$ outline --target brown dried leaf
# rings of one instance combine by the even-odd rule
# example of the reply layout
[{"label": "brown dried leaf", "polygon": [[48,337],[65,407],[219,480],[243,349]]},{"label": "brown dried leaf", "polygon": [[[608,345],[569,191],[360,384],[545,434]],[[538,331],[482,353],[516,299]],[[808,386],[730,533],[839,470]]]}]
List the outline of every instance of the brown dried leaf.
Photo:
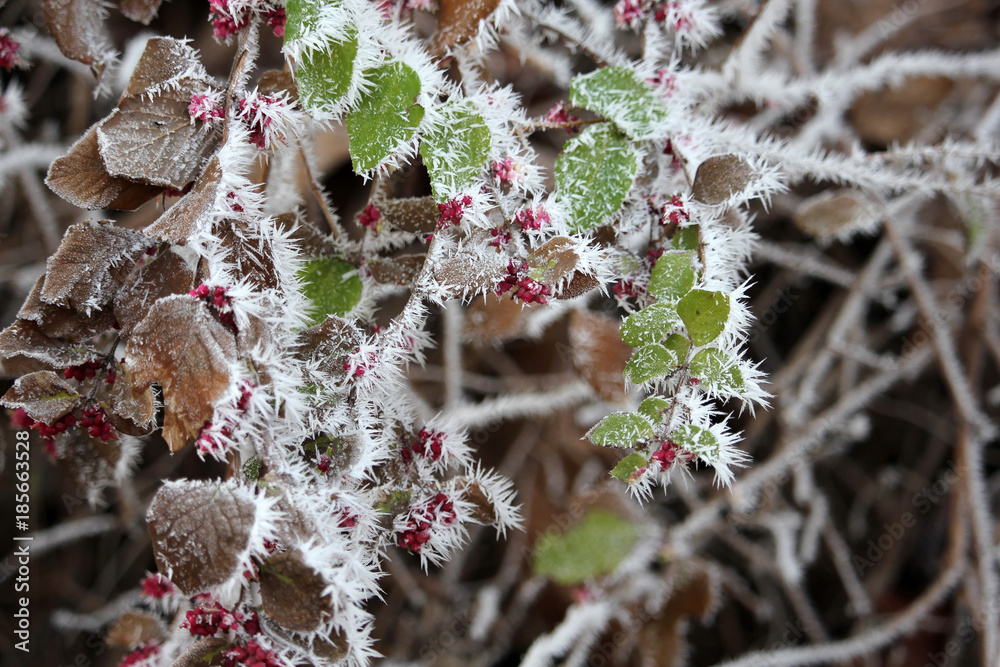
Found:
[{"label": "brown dried leaf", "polygon": [[624,369],[633,352],[632,348],[622,341],[619,332],[619,325],[616,321],[600,315],[574,310],[570,317],[568,330],[573,362],[581,376],[587,381],[603,399],[613,402],[623,402],[626,397],[623,376]]},{"label": "brown dried leaf", "polygon": [[480,484],[475,481],[468,481],[462,490],[463,500],[472,504],[473,506],[471,517],[474,521],[484,525],[490,524],[496,521],[496,515],[494,505],[490,501]]},{"label": "brown dried leaf", "polygon": [[280,70],[269,70],[262,73],[257,86],[259,93],[263,95],[279,95],[285,92],[290,103],[294,103],[298,101],[298,90],[294,78],[288,69]]},{"label": "brown dried leaf", "polygon": [[18,359],[32,359],[55,368],[64,368],[74,365],[80,365],[98,357],[99,353],[95,349],[78,345],[72,345],[47,337],[36,322],[23,319],[18,319],[0,333],[0,356],[7,361]]},{"label": "brown dried leaf", "polygon": [[315,655],[320,658],[331,663],[340,661],[347,655],[348,647],[347,639],[339,628],[334,628],[328,637],[316,635],[307,640],[287,630],[264,615],[260,619],[266,634],[276,636],[287,642]]},{"label": "brown dried leaf", "polygon": [[335,315],[329,315],[325,321],[299,333],[296,355],[303,360],[320,361],[320,371],[338,375],[343,371],[341,357],[346,353],[354,350],[363,340],[362,333],[354,325]]},{"label": "brown dried leaf", "polygon": [[843,235],[847,235],[853,230],[866,228],[876,221],[872,204],[861,194],[846,190],[821,193],[802,202],[796,211],[793,220],[798,228],[822,242],[828,242]]},{"label": "brown dried leaf", "polygon": [[378,203],[377,207],[387,224],[398,230],[416,233],[430,233],[435,231],[440,217],[440,213],[432,197],[428,197],[392,199]]},{"label": "brown dried leaf", "polygon": [[147,25],[156,17],[159,8],[163,0],[118,0],[119,9],[123,15],[132,20]]},{"label": "brown dried leaf", "polygon": [[438,30],[433,39],[433,47],[436,54],[440,56],[444,54],[454,46],[465,42],[476,36],[479,32],[481,21],[489,17],[500,4],[500,0],[441,0],[438,15]]},{"label": "brown dried leaf", "polygon": [[256,290],[275,289],[279,285],[273,255],[261,236],[240,223],[231,220],[227,220],[220,224],[216,232],[221,241],[221,245],[227,252],[227,260],[237,267],[237,274],[247,279]]},{"label": "brown dried leaf", "polygon": [[41,295],[45,278],[43,274],[37,281],[18,314],[19,319],[29,320],[37,324],[41,332],[51,338],[74,342],[80,342],[91,338],[112,328],[116,317],[110,308],[95,310],[88,315],[68,307],[59,306],[42,302]]},{"label": "brown dried leaf", "polygon": [[578,270],[573,273],[572,278],[560,289],[556,291],[556,297],[560,299],[570,299],[581,295],[599,286],[600,282],[593,276]]},{"label": "brown dried leaf", "polygon": [[222,650],[229,647],[230,643],[224,639],[212,637],[198,640],[173,663],[172,667],[220,667],[226,659]]},{"label": "brown dried leaf", "polygon": [[83,400],[72,384],[51,371],[38,371],[19,378],[0,400],[4,406],[12,409],[21,408],[33,419],[51,425],[77,407]]},{"label": "brown dried leaf", "polygon": [[117,227],[110,221],[77,223],[68,229],[57,251],[47,262],[47,269],[40,297],[43,302],[61,306],[68,306],[76,310],[88,313],[95,309],[101,309],[110,303],[137,261],[151,244],[149,240],[137,232]]},{"label": "brown dried leaf", "polygon": [[508,298],[503,298],[490,293],[485,299],[475,299],[467,310],[464,332],[465,341],[482,346],[502,343],[518,337],[523,333],[527,314],[541,304],[529,304],[523,305]]},{"label": "brown dried leaf", "polygon": [[132,97],[123,99],[116,110],[98,127],[97,134],[100,154],[110,175],[181,190],[199,174],[205,162],[218,146],[222,135],[221,122],[210,125],[197,121],[192,123],[189,111],[191,87],[182,86],[165,90],[151,99]]},{"label": "brown dried leaf", "polygon": [[64,55],[69,58],[91,66],[96,73],[102,72],[108,61],[116,56],[105,25],[106,12],[100,0],[45,0],[44,9],[48,30]]},{"label": "brown dried leaf", "polygon": [[530,275],[536,280],[545,285],[555,287],[566,281],[570,280],[575,274],[579,258],[574,248],[573,242],[565,237],[555,237],[530,253],[527,258]]},{"label": "brown dried leaf", "polygon": [[458,253],[441,261],[434,267],[433,274],[438,283],[449,288],[450,297],[456,298],[486,290],[491,292],[506,274],[509,261],[506,255],[499,253],[489,253],[484,255],[467,250]]},{"label": "brown dried leaf", "polygon": [[110,403],[111,411],[109,417],[117,430],[133,436],[141,436],[150,433],[155,425],[155,402],[152,389],[148,387],[143,390],[138,390],[134,387],[132,374],[128,366],[118,366],[115,382],[112,386]]},{"label": "brown dried leaf", "polygon": [[76,481],[80,493],[92,503],[98,502],[101,492],[106,488],[116,485],[114,465],[118,458],[118,449],[115,441],[102,442],[98,439],[89,438],[76,429],[71,437],[57,440],[57,459]]},{"label": "brown dried leaf", "polygon": [[239,566],[241,557],[248,544],[256,513],[254,503],[245,490],[231,485],[212,482],[180,480],[165,483],[154,497],[146,516],[158,570],[172,581],[184,595],[191,596],[225,582]]},{"label": "brown dried leaf", "polygon": [[270,557],[260,565],[260,591],[264,610],[270,618],[288,630],[308,632],[316,629],[331,611],[331,598],[323,593],[326,583],[322,577],[304,562],[302,553],[296,548]]},{"label": "brown dried leaf", "polygon": [[692,194],[696,200],[709,204],[718,204],[727,200],[734,194],[743,191],[754,177],[754,171],[746,161],[735,155],[727,154],[708,158],[699,165],[692,187]]},{"label": "brown dried leaf", "polygon": [[180,245],[185,245],[189,237],[202,225],[210,224],[221,175],[221,171],[217,156],[209,162],[192,191],[182,197],[155,221],[143,230],[143,234],[160,241]]},{"label": "brown dried leaf", "polygon": [[106,639],[110,645],[126,647],[130,649],[154,639],[159,639],[163,637],[163,630],[158,619],[148,614],[137,611],[128,611],[118,618],[108,631]]},{"label": "brown dried leaf", "polygon": [[178,451],[198,436],[200,430],[213,414],[215,402],[221,398],[230,384],[231,366],[236,360],[236,347],[233,335],[211,315],[203,303],[184,294],[160,298],[134,330],[128,342],[126,362],[133,370],[134,390],[143,391],[153,382],[158,382],[163,390],[165,409],[163,435],[173,453]]},{"label": "brown dried leaf", "polygon": [[366,265],[375,281],[382,284],[391,284],[403,286],[411,286],[423,267],[425,255],[409,254],[393,257],[369,260]]},{"label": "brown dried leaf", "polygon": [[113,176],[108,173],[98,149],[97,131],[103,120],[88,129],[69,150],[67,154],[53,161],[48,172],[46,183],[57,195],[76,206],[92,210],[101,209],[134,210],[162,192],[162,188]]},{"label": "brown dried leaf", "polygon": [[171,250],[167,250],[144,264],[137,270],[133,280],[119,291],[114,299],[114,315],[118,322],[122,336],[127,338],[156,301],[167,296],[187,293],[193,288],[194,274],[188,265],[186,260]]},{"label": "brown dried leaf", "polygon": [[[188,43],[169,37],[152,37],[147,42],[144,50],[132,74],[122,97],[137,97],[147,93],[150,88],[156,88],[162,84],[182,82],[207,88],[210,82],[198,58],[197,53]],[[196,77],[195,81],[181,79],[186,75],[191,77],[192,73]],[[149,0],[137,0],[144,3]]]}]

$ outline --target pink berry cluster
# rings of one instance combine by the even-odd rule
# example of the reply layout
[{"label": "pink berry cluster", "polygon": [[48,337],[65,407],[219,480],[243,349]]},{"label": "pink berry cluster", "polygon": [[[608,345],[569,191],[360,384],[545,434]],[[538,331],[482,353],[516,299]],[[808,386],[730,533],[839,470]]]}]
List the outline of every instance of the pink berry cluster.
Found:
[{"label": "pink berry cluster", "polygon": [[623,302],[630,298],[638,300],[642,298],[646,293],[646,289],[636,280],[632,278],[622,278],[612,288],[615,293],[618,300]]},{"label": "pink berry cluster", "polygon": [[466,208],[472,205],[472,199],[467,194],[460,199],[456,198],[443,203],[437,204],[439,212],[439,221],[437,227],[440,230],[445,229],[451,226],[460,224]]},{"label": "pink berry cluster", "polygon": [[193,599],[199,602],[195,608],[187,611],[181,626],[189,631],[194,636],[212,637],[221,632],[242,630],[252,636],[260,633],[259,618],[256,612],[247,615],[234,610],[229,610],[217,602],[210,599],[203,599],[207,596],[197,596]]},{"label": "pink berry cluster", "polygon": [[652,454],[650,461],[656,461],[659,465],[661,470],[665,470],[669,468],[673,462],[679,458],[686,461],[694,460],[695,456],[694,454],[683,449],[669,439],[662,443],[661,448]]},{"label": "pink berry cluster", "polygon": [[231,302],[226,293],[226,288],[219,286],[211,288],[202,282],[198,287],[188,292],[189,296],[203,301],[209,305],[218,315],[221,322],[234,333],[238,333],[234,318]]},{"label": "pink berry cluster", "polygon": [[439,460],[442,454],[445,434],[443,432],[428,428],[425,426],[419,431],[415,441],[405,442],[401,450],[401,456],[405,464],[412,463],[414,453],[435,461]]},{"label": "pink berry cluster", "polygon": [[369,204],[359,215],[358,220],[359,224],[363,227],[370,229],[374,231],[378,231],[378,225],[382,218],[382,214],[373,204]]},{"label": "pink berry cluster", "polygon": [[[225,444],[211,432],[213,425],[212,420],[208,420],[201,428],[196,443],[197,450],[203,454],[221,454],[225,449]],[[241,388],[241,394],[236,405],[237,411],[241,414],[247,411],[252,395],[252,388],[245,383]],[[235,424],[231,422],[222,425],[220,432],[221,437],[227,438],[231,437]]]},{"label": "pink berry cluster", "polygon": [[534,209],[528,208],[523,209],[515,215],[514,222],[526,230],[538,230],[551,222],[551,218],[544,208],[540,207]]},{"label": "pink berry cluster", "polygon": [[225,117],[225,112],[215,95],[203,94],[191,94],[188,110],[192,119],[200,121],[207,124]]},{"label": "pink berry cluster", "polygon": [[673,195],[670,200],[661,206],[659,223],[663,225],[669,224],[680,225],[690,221],[690,214],[687,212],[681,199],[678,195]]},{"label": "pink berry cluster", "polygon": [[527,263],[511,260],[508,266],[508,274],[497,286],[495,293],[500,296],[509,291],[513,293],[513,298],[527,303],[536,303],[547,304],[548,298],[551,294],[551,288],[533,279],[526,274],[528,267]]},{"label": "pink berry cluster", "polygon": [[158,573],[153,573],[145,577],[141,583],[142,595],[151,599],[162,599],[177,592],[177,590],[170,581],[170,580]]},{"label": "pink berry cluster", "polygon": [[456,517],[453,503],[443,492],[439,492],[421,508],[411,509],[410,517],[405,530],[399,533],[397,543],[399,547],[404,548],[414,553],[419,553],[424,545],[430,540],[432,523],[439,522],[445,525],[449,525],[455,521]]},{"label": "pink berry cluster", "polygon": [[154,641],[140,646],[124,656],[123,660],[119,663],[119,667],[138,667],[139,665],[152,664],[151,658],[152,658],[160,653],[160,647],[158,643]]},{"label": "pink berry cluster", "polygon": [[676,32],[686,32],[692,28],[692,22],[690,16],[681,10],[678,2],[651,2],[647,0],[619,0],[614,9],[616,21],[619,26],[634,27],[640,20],[652,17],[656,22],[667,24]]},{"label": "pink berry cluster", "polygon": [[103,442],[117,439],[117,432],[114,427],[110,422],[104,409],[96,405],[91,405],[83,410],[80,418],[77,422],[81,428],[86,428],[88,433],[91,437],[98,438]]},{"label": "pink berry cluster", "polygon": [[352,378],[358,378],[362,377],[372,369],[378,363],[378,356],[374,351],[366,353],[362,358],[360,347],[355,347],[355,355],[344,361],[342,366],[344,370],[350,374]]},{"label": "pink berry cluster", "polygon": [[39,432],[43,444],[48,452],[52,457],[56,457],[55,444],[55,437],[76,425],[78,421],[72,411],[50,425],[40,421],[34,421],[23,409],[17,408],[12,418],[12,423],[15,427],[35,429]]},{"label": "pink berry cluster", "polygon": [[250,131],[250,140],[261,150],[265,150],[275,141],[279,141],[284,138],[273,130],[274,118],[282,113],[286,104],[281,98],[271,95],[252,95],[239,101],[239,116],[247,126]]},{"label": "pink berry cluster", "polygon": [[[566,108],[565,102],[559,101],[548,111],[544,119],[545,123],[555,125],[568,125],[580,121],[578,116],[569,114]],[[566,133],[573,133],[576,128],[566,127]]]},{"label": "pink berry cluster", "polygon": [[285,664],[280,660],[275,651],[267,649],[255,640],[251,638],[245,646],[234,646],[223,651],[222,667],[281,667]]},{"label": "pink berry cluster", "polygon": [[507,185],[511,185],[515,180],[519,180],[523,176],[521,172],[523,168],[521,164],[515,163],[511,157],[507,157],[502,160],[494,161],[492,169],[495,178],[502,184]]},{"label": "pink berry cluster", "polygon": [[664,69],[659,69],[653,76],[646,80],[654,87],[659,90],[666,97],[671,97],[677,89],[677,80],[675,75]]},{"label": "pink berry cluster", "polygon": [[73,379],[79,382],[83,382],[87,379],[93,378],[102,367],[101,363],[97,361],[88,361],[83,364],[70,366],[63,371],[65,379]]},{"label": "pink berry cluster", "polygon": [[[234,10],[230,5],[230,0],[209,0],[210,12],[210,17],[213,23],[213,33],[216,38],[226,39],[237,33],[248,25],[255,8],[249,4],[242,5]],[[271,5],[270,3],[262,3],[264,20],[273,30],[275,35],[283,37],[285,32],[286,14],[284,8]]]},{"label": "pink berry cluster", "polygon": [[22,61],[17,54],[21,44],[10,36],[10,31],[5,28],[0,28],[0,67],[8,71],[12,70],[13,68],[22,64]]},{"label": "pink berry cluster", "polygon": [[508,227],[497,227],[490,229],[491,238],[488,244],[499,250],[511,242],[512,238],[511,232]]}]

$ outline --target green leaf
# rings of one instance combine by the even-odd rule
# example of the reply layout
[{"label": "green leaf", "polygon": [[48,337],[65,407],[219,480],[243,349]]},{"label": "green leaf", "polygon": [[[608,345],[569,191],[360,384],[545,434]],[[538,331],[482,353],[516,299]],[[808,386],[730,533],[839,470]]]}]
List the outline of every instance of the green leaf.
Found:
[{"label": "green leaf", "polygon": [[624,482],[628,482],[636,470],[647,466],[648,463],[645,457],[637,453],[632,453],[621,460],[614,468],[611,472],[612,476]]},{"label": "green leaf", "polygon": [[737,365],[722,352],[715,348],[707,348],[698,352],[691,361],[690,366],[691,375],[700,381],[714,387],[735,391],[739,391],[743,386],[742,375]]},{"label": "green leaf", "polygon": [[604,509],[594,509],[587,513],[581,522],[563,534],[546,534],[536,542],[532,567],[535,573],[545,576],[562,585],[576,585],[610,573],[627,557],[639,536],[640,525],[626,521]]},{"label": "green leaf", "polygon": [[658,258],[652,272],[648,290],[648,294],[661,301],[676,301],[689,292],[694,284],[695,276],[692,266],[692,260],[694,253],[689,251],[667,251]]},{"label": "green leaf", "polygon": [[420,152],[430,176],[432,190],[435,201],[442,202],[449,200],[464,189],[481,173],[488,158],[491,145],[491,134],[485,122],[472,103],[466,100],[453,100],[443,105],[440,110],[443,120],[423,137]]},{"label": "green leaf", "polygon": [[354,108],[345,118],[349,136],[349,147],[355,172],[362,173],[373,169],[390,156],[396,153],[399,146],[412,138],[424,114],[424,109],[414,102],[421,89],[419,76],[412,68],[400,62],[394,62],[366,72],[365,77],[371,84],[371,88],[363,95]]},{"label": "green leaf", "polygon": [[318,49],[305,54],[298,65],[296,77],[301,104],[307,112],[330,112],[338,105],[350,88],[358,46],[357,32],[352,29],[344,41],[340,42],[329,41],[325,49]]},{"label": "green leaf", "polygon": [[315,30],[317,26],[321,7],[325,4],[335,4],[329,0],[288,0],[286,6],[286,21],[284,38],[286,42],[297,40],[306,34]]},{"label": "green leaf", "polygon": [[678,364],[683,364],[687,357],[690,347],[690,342],[686,337],[680,334],[671,334],[666,340],[662,342],[663,346],[674,353],[678,360]]},{"label": "green leaf", "polygon": [[730,307],[728,295],[719,292],[696,289],[691,291],[677,303],[678,314],[687,328],[693,342],[697,345],[704,345],[716,339],[723,331],[729,315]]},{"label": "green leaf", "polygon": [[697,251],[700,239],[700,225],[691,225],[677,230],[671,240],[671,248],[675,250],[690,250]]},{"label": "green leaf", "polygon": [[670,409],[671,402],[659,396],[651,396],[642,401],[638,409],[639,413],[645,416],[654,424],[658,424],[662,421],[664,411]]},{"label": "green leaf", "polygon": [[641,384],[653,379],[665,377],[675,370],[680,362],[674,352],[658,344],[650,344],[640,348],[635,352],[627,363],[624,373],[626,378],[635,384]]},{"label": "green leaf", "polygon": [[668,304],[658,303],[630,315],[623,321],[620,331],[622,340],[633,347],[638,347],[647,344],[660,342],[669,332],[672,328],[678,325],[680,321],[675,308]]},{"label": "green leaf", "polygon": [[356,268],[345,260],[335,257],[322,257],[308,261],[298,274],[301,281],[303,294],[311,303],[309,314],[312,325],[321,324],[330,314],[344,316],[359,302],[362,292],[362,283]]},{"label": "green leaf", "polygon": [[663,132],[658,130],[669,114],[660,97],[630,69],[618,66],[610,66],[574,78],[571,83],[570,98],[572,104],[595,112],[611,120],[629,137],[636,140],[648,139]]},{"label": "green leaf", "polygon": [[557,196],[569,213],[568,223],[571,230],[579,233],[602,225],[618,211],[632,187],[639,168],[639,155],[634,145],[612,127],[606,124],[589,126],[581,135],[567,142],[563,152],[556,161],[555,176]]},{"label": "green leaf", "polygon": [[586,436],[591,442],[600,446],[621,447],[628,447],[633,445],[637,442],[653,435],[653,426],[644,416],[633,413],[618,412],[609,415],[588,432]]},{"label": "green leaf", "polygon": [[687,424],[676,429],[670,434],[670,439],[683,449],[710,460],[715,460],[719,458],[719,442],[711,431],[691,424]]}]

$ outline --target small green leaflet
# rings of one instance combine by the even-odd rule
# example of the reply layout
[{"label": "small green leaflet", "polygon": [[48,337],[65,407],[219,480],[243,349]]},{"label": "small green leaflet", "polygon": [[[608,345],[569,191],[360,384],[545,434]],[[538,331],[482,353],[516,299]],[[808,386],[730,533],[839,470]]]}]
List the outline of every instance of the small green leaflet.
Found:
[{"label": "small green leaflet", "polygon": [[719,460],[719,444],[714,434],[708,430],[691,424],[687,424],[676,429],[670,434],[670,439],[683,449],[689,451],[710,461]]},{"label": "small green leaflet", "polygon": [[697,250],[699,245],[700,229],[700,225],[691,225],[677,230],[671,240],[671,248],[675,250]]},{"label": "small green leaflet", "polygon": [[284,38],[286,42],[294,41],[315,30],[317,25],[321,6],[326,3],[322,0],[288,0],[286,6],[286,21]]},{"label": "small green leaflet", "polygon": [[687,338],[680,334],[672,334],[661,344],[666,348],[675,354],[678,360],[678,364],[683,364],[687,357],[690,347],[690,343]]},{"label": "small green leaflet", "polygon": [[371,84],[370,90],[362,96],[352,111],[346,115],[346,124],[349,134],[349,147],[356,173],[367,172],[395,153],[398,147],[412,138],[424,114],[424,109],[414,102],[421,89],[419,76],[412,68],[400,62],[394,62],[366,72],[365,77]]},{"label": "small green leaflet", "polygon": [[362,283],[356,268],[345,260],[335,257],[321,257],[307,262],[298,275],[302,283],[302,290],[305,297],[311,302],[312,306],[309,311],[311,325],[321,324],[330,314],[344,316],[359,302],[362,292]]},{"label": "small green leaflet", "polygon": [[651,396],[642,401],[637,411],[647,417],[653,424],[659,424],[664,417],[664,411],[670,408],[671,403],[667,400],[658,396]]},{"label": "small green leaflet", "polygon": [[633,347],[638,347],[652,343],[659,343],[670,331],[674,327],[681,323],[674,307],[663,303],[657,303],[630,315],[623,321],[620,331],[622,340]]},{"label": "small green leaflet", "polygon": [[481,173],[488,158],[491,145],[491,136],[487,124],[469,100],[452,100],[441,107],[442,122],[434,127],[423,137],[420,152],[431,179],[431,186],[435,201],[442,202],[449,200],[468,186]]},{"label": "small green leaflet", "polygon": [[614,468],[610,474],[614,477],[624,482],[628,482],[633,474],[639,469],[647,466],[648,463],[645,457],[637,453],[632,453],[621,460]]},{"label": "small green leaflet", "polygon": [[648,294],[660,301],[676,301],[689,292],[694,284],[695,276],[691,263],[694,253],[687,251],[667,251],[658,258],[652,271],[648,290]]},{"label": "small green leaflet", "polygon": [[603,509],[593,509],[574,527],[562,534],[546,534],[536,543],[532,566],[535,573],[547,577],[561,585],[576,585],[610,573],[628,556],[639,536],[640,525],[629,522]]},{"label": "small green leaflet", "polygon": [[297,68],[296,78],[302,106],[307,112],[329,112],[335,109],[349,90],[354,70],[354,62],[358,48],[357,31],[351,30],[344,42],[330,42],[325,50],[316,50],[304,55]]},{"label": "small green leaflet", "polygon": [[637,442],[653,435],[653,427],[649,420],[642,415],[631,413],[619,412],[608,415],[585,436],[592,442],[600,446],[619,447],[628,447],[633,445]]},{"label": "small green leaflet", "polygon": [[665,377],[675,370],[680,362],[674,352],[658,344],[650,344],[640,348],[635,352],[627,363],[624,373],[626,378],[634,384],[642,384],[651,380]]},{"label": "small green leaflet", "polygon": [[609,66],[584,75],[580,75],[571,80],[570,99],[573,105],[593,111],[614,122],[626,135],[635,140],[647,139],[662,134],[662,125],[668,115],[666,106],[653,90],[640,80],[632,70],[618,66]]},{"label": "small green leaflet", "polygon": [[742,390],[743,384],[742,375],[737,365],[722,352],[715,348],[707,348],[698,352],[691,361],[690,366],[691,376],[704,383],[716,388],[734,391]]},{"label": "small green leaflet", "polygon": [[716,339],[724,330],[730,311],[729,295],[718,292],[696,289],[691,291],[677,303],[678,314],[685,325],[695,345],[704,345]]},{"label": "small green leaflet", "polygon": [[568,227],[575,232],[587,231],[604,224],[618,211],[632,187],[639,168],[639,154],[633,143],[607,124],[589,126],[581,135],[567,142],[563,152],[556,161],[555,170],[556,194],[569,213]]}]

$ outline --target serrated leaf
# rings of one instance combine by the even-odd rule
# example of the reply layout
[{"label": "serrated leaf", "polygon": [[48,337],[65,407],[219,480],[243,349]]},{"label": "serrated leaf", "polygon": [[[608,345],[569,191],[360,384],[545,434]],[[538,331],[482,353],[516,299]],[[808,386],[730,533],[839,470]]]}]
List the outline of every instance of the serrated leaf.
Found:
[{"label": "serrated leaf", "polygon": [[716,339],[724,330],[730,311],[729,296],[720,292],[697,289],[691,291],[677,303],[677,311],[688,331],[692,341],[696,345],[704,345]]},{"label": "serrated leaf", "polygon": [[51,425],[62,417],[76,408],[83,400],[72,384],[50,371],[38,371],[20,377],[10,389],[5,393],[0,401],[4,406],[12,409],[21,408],[33,419]]},{"label": "serrated leaf", "polygon": [[123,15],[132,20],[147,25],[156,17],[159,8],[163,0],[118,0],[118,6]]},{"label": "serrated leaf", "polygon": [[377,208],[381,213],[386,224],[398,230],[424,234],[433,232],[436,228],[441,214],[432,196],[422,197],[391,199],[379,203]]},{"label": "serrated leaf", "polygon": [[662,421],[664,411],[668,410],[671,405],[670,401],[658,396],[651,396],[642,401],[637,411],[644,415],[654,424],[658,424]]},{"label": "serrated leaf", "polygon": [[105,22],[107,11],[100,0],[45,0],[44,7],[47,28],[64,56],[90,66],[98,73],[102,72],[106,65],[116,55]]},{"label": "serrated leaf", "polygon": [[624,482],[628,482],[636,470],[647,466],[648,462],[641,454],[636,453],[632,453],[621,460],[612,470],[610,474],[614,477]]},{"label": "serrated leaf", "polygon": [[433,38],[433,48],[436,55],[441,56],[454,46],[466,42],[478,34],[481,21],[489,17],[500,4],[500,0],[440,0],[438,14],[438,29]]},{"label": "serrated leaf", "polygon": [[122,646],[130,649],[155,639],[162,639],[163,630],[157,618],[149,614],[138,611],[128,611],[118,618],[108,631],[106,639],[108,643],[114,646]]},{"label": "serrated leaf", "polygon": [[146,315],[155,302],[164,297],[176,294],[186,294],[193,288],[194,273],[189,267],[185,259],[171,250],[167,250],[143,265],[134,275],[133,279],[116,294],[114,300],[114,314],[123,336],[129,336],[135,327]]},{"label": "serrated leaf", "polygon": [[733,195],[744,190],[753,178],[754,172],[752,168],[744,159],[732,154],[709,157],[699,165],[692,187],[692,195],[696,200],[709,204],[718,204],[726,201]]},{"label": "serrated leaf", "polygon": [[147,435],[155,425],[155,413],[156,403],[152,389],[148,387],[142,391],[135,389],[131,371],[127,366],[119,365],[112,388],[109,417],[117,430],[135,436]]},{"label": "serrated leaf", "polygon": [[213,221],[213,215],[216,210],[215,203],[222,174],[218,156],[210,160],[198,178],[192,190],[183,196],[156,220],[144,229],[143,233],[157,240],[178,245],[185,245],[190,237],[202,226],[209,226]]},{"label": "serrated leaf", "polygon": [[248,544],[253,527],[256,511],[253,501],[248,492],[229,483],[182,481],[165,482],[153,499],[146,516],[158,570],[172,581],[185,596],[191,596],[223,583],[233,575]]},{"label": "serrated leaf", "polygon": [[322,257],[308,261],[299,272],[303,293],[312,304],[309,310],[310,320],[313,325],[322,323],[328,315],[347,315],[360,300],[362,292],[362,283],[355,266],[338,257]]},{"label": "serrated leaf", "polygon": [[567,143],[555,166],[556,194],[567,210],[569,228],[576,232],[586,231],[605,224],[620,208],[633,185],[639,166],[639,154],[633,144],[608,124],[589,126],[579,137],[574,138]]},{"label": "serrated leaf", "polygon": [[61,306],[47,303],[42,300],[41,296],[45,278],[44,273],[36,282],[18,313],[18,318],[36,323],[40,331],[50,338],[77,343],[85,341],[112,328],[115,320],[114,313],[108,308],[93,310],[88,314],[67,306]]},{"label": "serrated leaf", "polygon": [[349,90],[354,72],[354,63],[358,48],[357,30],[350,30],[343,42],[329,41],[324,47],[304,54],[297,67],[296,81],[302,106],[307,112],[333,112]]},{"label": "serrated leaf", "polygon": [[719,443],[715,435],[709,430],[690,424],[679,427],[670,433],[670,439],[683,449],[710,460],[718,460],[719,452]]},{"label": "serrated leaf", "polygon": [[695,354],[690,363],[690,370],[692,377],[696,378],[701,382],[720,389],[738,391],[744,386],[741,372],[733,360],[728,358],[723,352],[716,348],[706,348]]},{"label": "serrated leaf", "polygon": [[263,608],[269,617],[288,630],[303,632],[311,632],[319,626],[325,616],[331,614],[331,598],[323,593],[327,583],[318,573],[306,564],[300,550],[294,549],[268,557],[260,566],[260,590]]},{"label": "serrated leaf", "polygon": [[447,201],[466,188],[482,171],[489,155],[492,140],[488,126],[472,103],[466,100],[453,100],[440,107],[441,122],[424,135],[420,148],[420,153],[430,176],[433,195],[436,202]]},{"label": "serrated leaf", "polygon": [[552,286],[560,285],[565,281],[572,278],[579,261],[579,257],[572,241],[566,237],[559,236],[551,239],[539,247],[530,252],[526,260],[528,265],[529,277],[545,285]]},{"label": "serrated leaf", "polygon": [[674,327],[681,323],[674,306],[664,303],[656,303],[630,315],[622,322],[620,330],[621,336],[624,341],[633,347],[638,347],[652,343],[659,343],[670,331]]},{"label": "serrated leaf", "polygon": [[674,352],[659,344],[650,344],[637,349],[626,366],[625,375],[633,384],[642,384],[651,380],[665,377],[675,370],[680,362]]},{"label": "serrated leaf", "polygon": [[413,69],[400,62],[393,62],[364,73],[371,86],[345,118],[349,136],[349,146],[355,172],[362,173],[369,171],[397,152],[399,147],[412,139],[424,114],[424,109],[414,102],[421,89],[419,77]]},{"label": "serrated leaf", "polygon": [[647,139],[662,133],[661,127],[669,113],[659,96],[630,69],[619,66],[608,66],[587,74],[575,76],[570,85],[570,100],[573,105],[593,111],[612,121],[629,137],[636,140]]},{"label": "serrated leaf", "polygon": [[340,3],[321,0],[287,0],[286,7],[285,41],[288,42],[296,40],[316,29],[319,19],[320,9],[323,5],[336,4]]},{"label": "serrated leaf", "polygon": [[[81,345],[72,345],[48,337],[34,321],[19,318],[0,333],[0,356],[7,362],[14,360],[22,361],[30,359],[55,368],[65,368],[72,365],[80,365],[101,356],[92,348]],[[30,369],[36,370],[37,366]]]},{"label": "serrated leaf", "polygon": [[652,271],[648,290],[648,294],[661,301],[676,301],[689,292],[694,284],[695,276],[692,266],[693,253],[689,251],[667,251],[658,258]]},{"label": "serrated leaf", "polygon": [[613,572],[629,553],[639,536],[639,526],[602,509],[594,509],[587,513],[581,522],[562,534],[546,535],[535,544],[533,567],[534,573],[545,576],[562,585],[576,585]]},{"label": "serrated leaf", "polygon": [[585,435],[592,442],[600,446],[619,447],[629,447],[640,441],[653,435],[653,426],[646,417],[639,414],[623,412],[618,412],[607,416]]},{"label": "serrated leaf", "polygon": [[142,392],[153,382],[159,383],[163,390],[165,409],[163,435],[173,453],[178,451],[198,436],[201,429],[212,416],[215,404],[230,386],[232,366],[237,356],[235,340],[231,332],[210,314],[204,303],[185,294],[164,297],[154,304],[147,315],[135,328],[128,342],[126,362],[133,371],[134,389]]}]

